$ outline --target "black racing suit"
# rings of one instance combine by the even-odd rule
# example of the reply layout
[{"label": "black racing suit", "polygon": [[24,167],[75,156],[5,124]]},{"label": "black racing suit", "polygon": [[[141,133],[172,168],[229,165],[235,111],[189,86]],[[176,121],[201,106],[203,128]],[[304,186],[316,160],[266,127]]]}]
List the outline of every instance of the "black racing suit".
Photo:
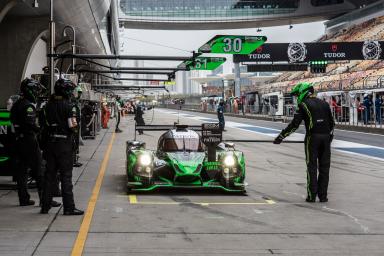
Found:
[{"label": "black racing suit", "polygon": [[45,108],[46,127],[43,128],[47,130],[46,135],[48,136],[46,139],[47,143],[45,153],[47,164],[43,194],[43,198],[42,209],[46,209],[49,210],[52,202],[52,184],[54,184],[58,171],[60,174],[61,186],[64,210],[69,211],[73,210],[75,207],[73,192],[72,176],[73,164],[73,132],[69,125],[69,119],[76,117],[76,111],[74,111],[70,102],[60,96],[52,96]]},{"label": "black racing suit", "polygon": [[[308,97],[300,104],[297,112],[295,113],[294,118],[288,126],[279,134],[284,138],[293,133],[300,125],[303,119],[304,120],[306,129],[305,144],[305,149],[307,169],[307,191],[309,200],[314,200],[317,194],[320,199],[326,199],[329,180],[329,175],[331,155],[330,147],[333,135],[332,135],[335,123],[328,103],[314,97]],[[319,173],[317,178],[317,168]]]},{"label": "black racing suit", "polygon": [[25,98],[20,98],[13,106],[11,110],[11,114],[10,118],[16,133],[15,154],[16,152],[16,179],[18,188],[19,204],[26,204],[30,200],[30,196],[27,190],[28,176],[28,168],[31,168],[30,176],[35,179],[40,197],[42,189],[42,180],[43,176],[41,167],[42,161],[41,149],[40,149],[37,136],[40,130],[37,124],[37,115],[35,106]]},{"label": "black racing suit", "polygon": [[78,124],[78,126],[72,130],[74,131],[73,138],[73,158],[74,164],[78,164],[79,153],[80,137],[80,129],[81,121],[80,104],[78,100],[74,100],[72,103],[72,111],[76,112],[76,120]]},{"label": "black racing suit", "polygon": [[[137,106],[136,110],[135,111],[135,118],[134,118],[136,122],[137,125],[145,125],[145,122],[143,118],[144,111],[143,111],[141,106]],[[138,130],[139,134],[143,134],[143,130]]]},{"label": "black racing suit", "polygon": [[217,109],[217,113],[219,122],[220,129],[223,130],[225,129],[225,125],[224,112],[224,105],[220,105],[220,103]]}]

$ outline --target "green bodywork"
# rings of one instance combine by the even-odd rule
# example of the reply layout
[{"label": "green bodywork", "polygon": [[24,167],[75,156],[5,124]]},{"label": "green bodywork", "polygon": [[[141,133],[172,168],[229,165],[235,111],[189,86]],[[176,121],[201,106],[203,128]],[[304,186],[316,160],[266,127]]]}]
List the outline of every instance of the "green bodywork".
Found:
[{"label": "green bodywork", "polygon": [[[128,181],[128,188],[133,191],[152,191],[162,187],[183,188],[205,188],[220,189],[229,192],[245,192],[245,186],[244,181],[245,177],[245,160],[242,152],[233,150],[229,151],[222,150],[217,151],[217,162],[207,162],[207,152],[159,152],[142,149],[135,149],[133,150],[127,149],[127,161],[126,165]],[[220,179],[224,166],[222,159],[228,154],[233,154],[236,159],[236,164],[237,174],[228,185]],[[153,176],[149,179],[138,174],[137,169],[140,165],[139,158],[141,154],[148,154],[152,155],[155,162],[153,165]]]}]

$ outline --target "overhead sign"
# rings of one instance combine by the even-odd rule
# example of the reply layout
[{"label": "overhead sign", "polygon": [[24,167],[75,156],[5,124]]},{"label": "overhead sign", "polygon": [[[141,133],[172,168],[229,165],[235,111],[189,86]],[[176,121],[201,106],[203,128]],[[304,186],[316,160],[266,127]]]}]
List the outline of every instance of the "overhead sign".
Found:
[{"label": "overhead sign", "polygon": [[300,63],[296,64],[263,64],[247,65],[247,72],[269,72],[288,71],[306,71],[308,70],[308,66],[306,63],[302,64],[303,63]]},{"label": "overhead sign", "polygon": [[225,35],[218,35],[199,48],[198,53],[208,53],[231,54],[249,54],[253,52],[267,41],[267,38],[264,36],[247,36]]},{"label": "overhead sign", "polygon": [[265,44],[250,54],[244,55],[234,55],[234,62],[273,62],[282,61],[294,63],[325,60],[328,61],[356,60],[376,60],[384,58],[383,53],[384,41],[373,41],[370,40],[362,42],[331,42],[309,43],[287,43]]},{"label": "overhead sign", "polygon": [[179,65],[178,67],[184,67],[188,69],[189,70],[214,70],[221,66],[221,65],[225,63],[226,59],[227,58],[209,57],[199,57],[194,60],[195,61],[189,60],[188,60]]}]

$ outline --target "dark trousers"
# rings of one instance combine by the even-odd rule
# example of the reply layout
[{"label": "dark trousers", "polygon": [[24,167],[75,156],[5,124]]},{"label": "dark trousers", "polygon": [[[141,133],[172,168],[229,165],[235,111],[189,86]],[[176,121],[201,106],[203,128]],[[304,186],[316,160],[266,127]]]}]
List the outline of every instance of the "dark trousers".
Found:
[{"label": "dark trousers", "polygon": [[42,157],[41,152],[36,136],[31,134],[32,135],[25,135],[16,139],[16,170],[16,181],[17,183],[19,200],[20,204],[28,202],[30,200],[30,196],[27,190],[28,182],[28,167],[31,171],[30,174],[32,178],[36,180],[36,183],[40,197],[42,189],[43,184],[42,183],[43,177],[41,165],[42,165]]},{"label": "dark trousers", "polygon": [[331,151],[330,147],[331,143],[329,134],[313,134],[311,135],[307,135],[305,139],[306,165],[307,163],[307,191],[309,199],[314,199],[317,194],[320,199],[327,199],[327,194],[329,179],[329,175],[331,156]]},{"label": "dark trousers", "polygon": [[382,116],[381,109],[380,108],[376,108],[375,113],[376,111],[376,120],[380,125],[382,120]]},{"label": "dark trousers", "polygon": [[116,116],[117,120],[116,125],[116,129],[115,127],[116,130],[120,128],[119,127],[121,116],[120,111],[117,111]]},{"label": "dark trousers", "polygon": [[220,127],[223,131],[225,128],[225,121],[224,116],[218,116],[219,124]]},{"label": "dark trousers", "polygon": [[365,108],[364,111],[364,124],[369,124],[369,122],[371,118],[370,113],[371,115],[370,110],[370,108]]},{"label": "dark trousers", "polygon": [[71,210],[75,208],[74,198],[73,194],[72,173],[73,168],[72,139],[66,140],[60,140],[52,142],[48,142],[46,149],[47,166],[45,175],[45,179],[43,193],[43,202],[42,207],[45,209],[49,209],[52,201],[52,184],[54,184],[59,171],[60,177],[62,194],[64,210]]},{"label": "dark trousers", "polygon": [[76,130],[73,136],[73,151],[72,149],[73,157],[73,162],[74,164],[78,163],[79,146],[80,144],[80,129],[78,128],[76,128]]},{"label": "dark trousers", "polygon": [[[145,121],[144,121],[143,117],[135,117],[136,123],[138,125],[145,125]],[[138,130],[139,134],[143,134],[143,130]]]}]

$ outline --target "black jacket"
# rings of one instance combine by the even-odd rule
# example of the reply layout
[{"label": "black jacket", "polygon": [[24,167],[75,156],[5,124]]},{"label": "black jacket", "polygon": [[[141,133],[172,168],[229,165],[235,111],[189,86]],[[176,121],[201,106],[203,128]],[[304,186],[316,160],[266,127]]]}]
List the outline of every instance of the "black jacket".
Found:
[{"label": "black jacket", "polygon": [[71,118],[76,118],[77,111],[75,107],[73,107],[70,101],[59,96],[55,96],[53,95],[48,102],[45,107],[45,116],[46,120],[45,120],[48,130],[50,134],[71,135],[74,131],[69,127],[68,120]]},{"label": "black jacket", "polygon": [[280,135],[285,138],[294,132],[298,129],[303,119],[305,123],[306,131],[307,135],[316,134],[331,134],[334,128],[335,124],[329,104],[324,101],[319,99],[315,97],[308,97],[300,104],[298,109],[294,115],[294,117],[290,124],[282,131]]},{"label": "black jacket", "polygon": [[37,134],[40,130],[37,124],[37,115],[36,108],[31,102],[24,98],[20,98],[12,107],[10,117],[10,119],[15,129],[16,134],[25,134],[23,135],[32,134]]}]

